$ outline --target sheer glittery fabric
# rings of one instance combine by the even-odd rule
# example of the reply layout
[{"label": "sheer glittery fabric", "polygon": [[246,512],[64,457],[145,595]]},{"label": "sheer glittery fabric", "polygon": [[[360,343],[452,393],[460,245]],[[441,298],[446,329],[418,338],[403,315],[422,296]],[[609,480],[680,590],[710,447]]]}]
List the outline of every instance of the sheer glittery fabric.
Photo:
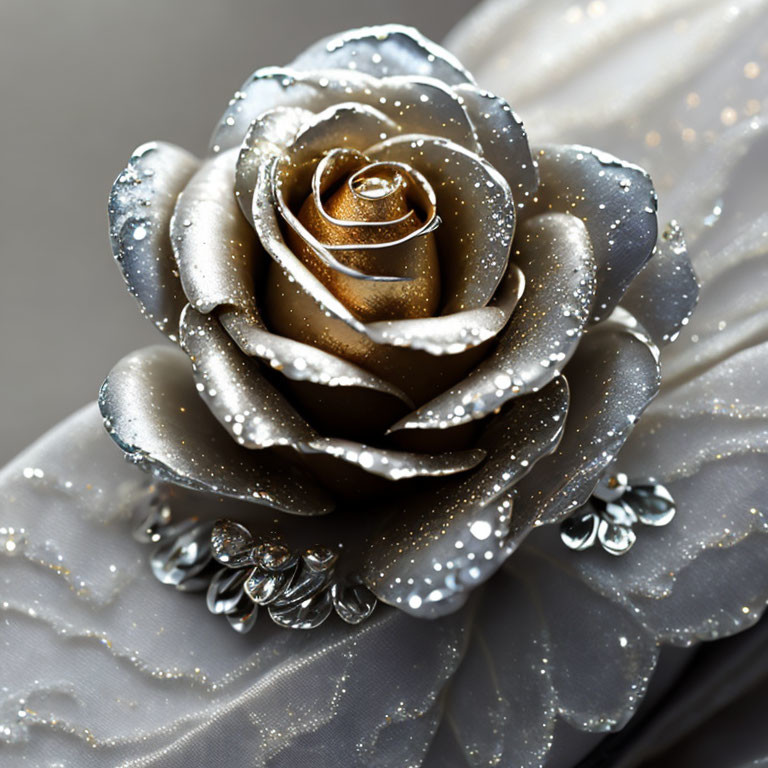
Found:
[{"label": "sheer glittery fabric", "polygon": [[[147,475],[125,461],[105,432],[95,404],[62,423],[0,473],[2,668],[0,695],[0,763],[4,765],[121,766],[401,766],[574,765],[606,732],[624,727],[643,699],[662,648],[725,637],[756,623],[768,599],[768,422],[768,195],[768,129],[763,115],[768,87],[768,2],[527,2],[482,3],[451,35],[448,44],[484,85],[513,103],[538,141],[578,141],[603,148],[647,167],[660,190],[660,221],[679,220],[702,286],[699,307],[675,343],[662,352],[663,391],[642,417],[616,463],[632,480],[653,477],[667,486],[677,501],[677,518],[666,528],[642,530],[630,554],[617,559],[595,549],[576,554],[563,548],[556,525],[533,532],[500,570],[459,612],[438,620],[417,619],[382,605],[360,629],[331,622],[310,633],[285,631],[264,620],[244,638],[208,612],[200,595],[183,595],[156,582],[147,566],[147,548],[130,538],[130,512],[146,493]],[[190,513],[238,517],[241,503],[190,493],[183,498]],[[691,726],[684,699],[659,722],[660,734]],[[759,765],[759,755],[736,753],[728,765]]]}]

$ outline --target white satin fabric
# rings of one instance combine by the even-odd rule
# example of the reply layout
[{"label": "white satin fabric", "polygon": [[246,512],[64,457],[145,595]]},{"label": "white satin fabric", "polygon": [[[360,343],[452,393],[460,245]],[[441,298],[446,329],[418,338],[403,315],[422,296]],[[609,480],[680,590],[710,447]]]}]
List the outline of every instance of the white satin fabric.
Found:
[{"label": "white satin fabric", "polygon": [[[597,551],[567,552],[553,526],[537,530],[462,612],[438,621],[417,620],[383,606],[358,630],[332,623],[307,633],[277,629],[264,616],[244,638],[206,611],[203,599],[158,584],[148,571],[147,548],[130,539],[129,514],[145,493],[146,476],[125,461],[104,432],[94,405],[58,426],[0,473],[0,538],[1,586],[0,763],[4,766],[286,766],[399,766],[573,765],[601,734],[625,725],[643,697],[662,645],[686,646],[738,632],[756,622],[768,599],[768,289],[768,125],[760,114],[768,108],[768,2],[683,0],[574,3],[536,0],[492,0],[479,6],[450,36],[449,45],[485,86],[506,97],[525,120],[533,146],[546,140],[595,145],[647,167],[658,185],[662,223],[673,216],[683,225],[702,285],[701,305],[677,342],[663,352],[665,385],[619,458],[619,467],[635,478],[655,477],[668,485],[679,505],[676,520],[666,528],[640,530],[635,548],[622,559]],[[187,494],[187,510],[213,516],[242,516],[243,504]]]}]

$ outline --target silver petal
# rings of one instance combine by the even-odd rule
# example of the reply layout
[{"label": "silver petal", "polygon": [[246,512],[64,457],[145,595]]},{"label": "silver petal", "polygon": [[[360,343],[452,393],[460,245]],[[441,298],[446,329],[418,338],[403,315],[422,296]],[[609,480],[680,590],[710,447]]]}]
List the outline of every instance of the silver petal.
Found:
[{"label": "silver petal", "polygon": [[200,312],[209,312],[219,305],[251,306],[254,300],[254,255],[258,248],[255,234],[240,211],[234,194],[236,150],[208,159],[191,179],[178,199],[171,222],[172,243],[182,285],[190,303]]},{"label": "silver petal", "polygon": [[254,564],[254,554],[255,542],[253,537],[243,525],[230,520],[218,520],[212,530],[210,543],[212,555],[217,562],[230,568],[240,568],[244,566]]},{"label": "silver petal", "polygon": [[625,503],[634,511],[641,523],[652,526],[665,526],[673,519],[676,513],[676,505],[673,498],[665,486],[661,485],[635,486],[633,485],[624,498]]},{"label": "silver petal", "polygon": [[323,623],[329,616],[333,609],[333,604],[330,591],[326,590],[319,594],[297,603],[282,605],[272,604],[268,607],[269,615],[276,624],[290,629],[313,629]]},{"label": "silver petal", "polygon": [[682,327],[686,325],[697,303],[699,292],[699,284],[689,257],[682,231],[677,222],[672,221],[663,232],[652,257],[631,285],[620,303],[640,321],[656,344],[660,345],[672,342],[676,339]]},{"label": "silver petal", "polygon": [[349,68],[379,77],[394,75],[421,75],[435,78],[449,84],[474,82],[472,76],[450,52],[425,37],[415,28],[398,24],[387,24],[360,28],[325,38],[313,44],[292,62],[293,67],[304,70]]},{"label": "silver petal", "polygon": [[349,440],[318,437],[303,447],[302,451],[308,454],[324,454],[344,461],[368,472],[393,481],[421,477],[442,477],[464,472],[477,466],[485,457],[485,451],[477,448],[432,454],[384,449]]},{"label": "silver petal", "polygon": [[210,151],[215,154],[241,146],[251,124],[265,113],[277,108],[300,108],[314,113],[328,106],[327,100],[322,92],[312,84],[297,81],[292,70],[276,67],[266,67],[255,71],[235,93],[223,115],[213,132],[210,142]]},{"label": "silver petal", "polygon": [[217,419],[239,444],[248,448],[264,449],[273,446],[297,446],[311,441],[315,436],[314,431],[265,377],[257,360],[243,356],[232,339],[226,335],[216,317],[199,313],[190,306],[183,313],[181,323],[181,345],[192,361],[194,374],[200,395]]},{"label": "silver petal", "polygon": [[370,617],[376,607],[377,601],[374,595],[362,584],[345,585],[335,582],[330,589],[335,611],[342,620],[349,624],[356,625],[361,623]]},{"label": "silver petal", "polygon": [[252,209],[257,170],[262,158],[266,156],[276,156],[282,153],[293,140],[301,127],[313,117],[313,113],[299,107],[276,107],[263,113],[251,123],[240,150],[236,164],[235,187],[235,194],[242,213],[251,224],[253,223]]},{"label": "silver petal", "polygon": [[174,348],[149,347],[130,354],[113,368],[102,387],[99,397],[99,406],[108,431],[129,459],[151,471],[160,479],[186,487],[250,501],[297,514],[323,514],[333,509],[331,500],[315,481],[296,467],[265,453],[256,454],[238,446],[218,424],[197,394],[186,354]]},{"label": "silver petal", "polygon": [[535,200],[525,206],[530,215],[548,210],[570,213],[583,219],[591,240],[598,269],[596,295],[591,318],[596,322],[609,316],[631,282],[650,257],[657,238],[656,196],[650,177],[642,168],[595,149],[577,145],[548,145],[533,152],[539,167],[540,184]]},{"label": "silver petal", "polygon": [[561,541],[569,548],[576,551],[581,551],[593,546],[597,536],[599,518],[592,508],[588,507],[583,511],[579,511],[562,522],[560,530]]},{"label": "silver petal", "polygon": [[163,332],[175,341],[178,328],[179,316],[186,302],[175,268],[170,239],[169,226],[176,199],[200,164],[193,155],[174,145],[160,142],[143,144],[135,150],[127,166],[118,176],[113,185],[109,201],[110,238],[113,253],[131,292],[137,300],[143,313]]},{"label": "silver petal", "polygon": [[279,597],[283,589],[289,582],[293,574],[289,571],[275,572],[267,572],[257,567],[248,573],[243,589],[250,599],[260,605],[267,605]]},{"label": "silver petal", "polygon": [[501,308],[493,306],[465,310],[442,316],[399,320],[369,322],[365,328],[366,335],[376,343],[422,351],[435,356],[459,354],[495,337],[505,326],[509,317]]},{"label": "silver petal", "polygon": [[434,455],[384,449],[348,440],[323,437],[315,432],[289,404],[283,396],[263,375],[257,362],[244,356],[223,330],[215,317],[201,315],[188,306],[183,315],[181,326],[181,344],[193,361],[193,369],[201,396],[218,420],[239,444],[248,448],[261,449],[276,445],[289,447],[304,454],[325,454],[354,465],[370,473],[394,480],[420,476],[440,476],[463,471],[478,464],[486,454],[480,449],[442,453]]},{"label": "silver petal", "polygon": [[533,524],[533,517],[513,515],[511,488],[541,457],[555,448],[562,432],[568,405],[568,390],[561,376],[540,392],[513,401],[491,424],[479,442],[490,453],[483,465],[472,473],[445,484],[439,492],[431,491],[411,496],[406,502],[392,503],[376,513],[382,515],[382,526],[378,534],[372,537],[365,553],[363,580],[377,598],[415,615],[430,617],[446,614],[456,609],[466,600],[470,590],[488,578],[506,558],[506,539],[513,525],[515,531]]},{"label": "silver petal", "polygon": [[263,113],[276,107],[299,107],[317,113],[335,104],[352,102],[377,108],[400,126],[404,132],[432,134],[445,137],[474,151],[480,151],[473,125],[457,96],[448,85],[437,79],[419,76],[398,76],[378,78],[353,70],[330,70],[304,72],[288,67],[268,67],[256,71],[238,92],[239,98],[233,99],[213,135],[210,146],[214,154],[240,146],[251,123]]},{"label": "silver petal", "polygon": [[536,192],[539,182],[537,166],[532,157],[527,135],[522,122],[505,100],[470,83],[465,83],[454,87],[454,92],[459,95],[475,127],[483,155],[493,167],[500,172],[507,182],[517,203],[524,202]]},{"label": "silver petal", "polygon": [[555,450],[565,429],[570,400],[568,384],[565,377],[560,376],[537,393],[520,398],[510,403],[490,421],[478,444],[488,452],[488,457],[481,467],[463,483],[465,492],[481,493],[482,503],[487,503],[515,486],[531,469],[538,460]]},{"label": "silver petal", "polygon": [[525,290],[508,326],[500,336],[496,349],[461,382],[397,422],[391,429],[433,429],[454,426],[487,416],[510,399],[538,389],[557,376],[576,349],[588,317],[594,293],[595,264],[585,226],[576,217],[565,214],[544,214],[521,223],[516,239],[516,264],[527,278]]},{"label": "silver petal", "polygon": [[631,527],[613,523],[603,519],[599,522],[597,536],[604,550],[610,554],[616,556],[624,555],[632,547],[636,540],[636,535]]},{"label": "silver petal", "polygon": [[423,173],[435,190],[442,225],[434,232],[441,255],[441,277],[447,299],[442,311],[444,315],[485,306],[493,296],[507,270],[510,248],[515,229],[515,210],[509,185],[499,172],[480,157],[446,138],[410,134],[387,140],[367,149],[365,154],[373,159],[407,163]]},{"label": "silver petal", "polygon": [[[302,125],[287,150],[290,163],[293,168],[300,170],[309,164],[314,171],[314,163],[332,148],[354,149],[360,151],[382,139],[382,133],[386,137],[397,135],[401,130],[399,125],[378,109],[369,105],[346,101],[331,106],[313,116]],[[299,185],[305,197],[308,177]]]},{"label": "silver petal", "polygon": [[176,588],[187,591],[195,591],[206,588],[209,577],[202,577],[202,573],[211,561],[209,542],[212,524],[204,523],[195,526],[180,536],[174,537],[160,545],[150,556],[150,564],[154,575],[161,583],[175,586]]},{"label": "silver petal", "polygon": [[221,309],[218,316],[222,326],[245,355],[258,358],[291,380],[305,381],[330,387],[358,387],[372,390],[395,397],[412,407],[412,402],[401,390],[383,379],[341,358],[313,346],[269,332],[255,310],[239,310],[235,308]]},{"label": "silver petal", "polygon": [[557,522],[587,501],[599,479],[627,438],[639,416],[657,393],[660,380],[658,350],[647,338],[618,319],[622,317],[621,310],[616,310],[613,315],[617,320],[606,322],[592,329],[585,335],[565,373],[571,387],[571,402],[564,436],[556,452],[542,461],[533,471],[518,484],[517,508],[523,516],[549,523]]},{"label": "silver petal", "polygon": [[215,614],[227,614],[232,612],[238,607],[243,596],[243,586],[248,575],[246,570],[231,570],[227,568],[221,568],[211,580],[206,593],[206,604],[209,611]]}]

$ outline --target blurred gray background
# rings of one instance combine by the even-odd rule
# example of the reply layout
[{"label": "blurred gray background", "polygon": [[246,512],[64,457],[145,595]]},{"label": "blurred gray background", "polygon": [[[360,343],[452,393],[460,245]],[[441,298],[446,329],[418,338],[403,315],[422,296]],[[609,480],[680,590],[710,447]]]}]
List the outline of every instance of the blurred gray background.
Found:
[{"label": "blurred gray background", "polygon": [[110,185],[136,145],[155,138],[170,141],[202,154],[214,125],[234,91],[257,66],[286,63],[315,39],[350,27],[389,21],[413,24],[438,42],[474,4],[474,0],[388,0],[374,3],[357,0],[91,0],[0,0],[0,466],[73,410],[94,399],[101,381],[118,358],[139,346],[162,341],[162,336],[141,316],[110,255],[105,208]]}]

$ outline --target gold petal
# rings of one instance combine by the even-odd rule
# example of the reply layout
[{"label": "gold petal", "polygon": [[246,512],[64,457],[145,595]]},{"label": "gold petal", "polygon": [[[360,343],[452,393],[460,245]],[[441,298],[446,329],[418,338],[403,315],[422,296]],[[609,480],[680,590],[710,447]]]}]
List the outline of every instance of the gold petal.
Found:
[{"label": "gold petal", "polygon": [[[362,165],[338,180],[336,188],[323,199],[322,195],[328,160],[336,167],[337,153],[328,156],[317,166],[312,182],[313,192],[307,196],[296,217],[285,205],[280,209],[291,228],[286,234],[287,240],[302,260],[345,305],[364,321],[432,316],[437,309],[440,297],[440,276],[433,229],[439,222],[436,216],[435,198],[430,185],[420,174],[399,163],[368,163],[363,156],[358,157]],[[367,185],[375,185],[373,196],[364,194]],[[338,264],[356,271],[353,275],[338,268]],[[397,280],[379,279],[388,275],[397,275]]]},{"label": "gold petal", "polygon": [[[266,310],[269,323],[278,333],[307,343],[311,343],[367,367],[362,361],[371,357],[377,345],[390,345],[426,351],[431,354],[450,355],[478,346],[501,330],[507,319],[498,307],[486,307],[439,318],[422,326],[429,318],[416,321],[392,321],[388,323],[367,325],[359,320],[334,296],[285,243],[275,212],[273,179],[278,158],[263,158],[259,168],[253,212],[255,227],[262,244],[273,258],[270,268],[271,289],[267,293]],[[369,368],[382,376],[380,369]],[[409,324],[400,328],[399,323]]]},{"label": "gold petal", "polygon": [[[274,332],[319,348],[350,361],[386,380],[403,391],[416,403],[424,402],[453,384],[477,362],[484,352],[483,343],[504,327],[507,317],[499,307],[487,307],[446,317],[364,324],[360,333],[352,324],[326,313],[298,280],[289,278],[274,262],[269,268],[267,293],[263,310],[269,326]],[[424,351],[417,346],[424,345]]]}]

